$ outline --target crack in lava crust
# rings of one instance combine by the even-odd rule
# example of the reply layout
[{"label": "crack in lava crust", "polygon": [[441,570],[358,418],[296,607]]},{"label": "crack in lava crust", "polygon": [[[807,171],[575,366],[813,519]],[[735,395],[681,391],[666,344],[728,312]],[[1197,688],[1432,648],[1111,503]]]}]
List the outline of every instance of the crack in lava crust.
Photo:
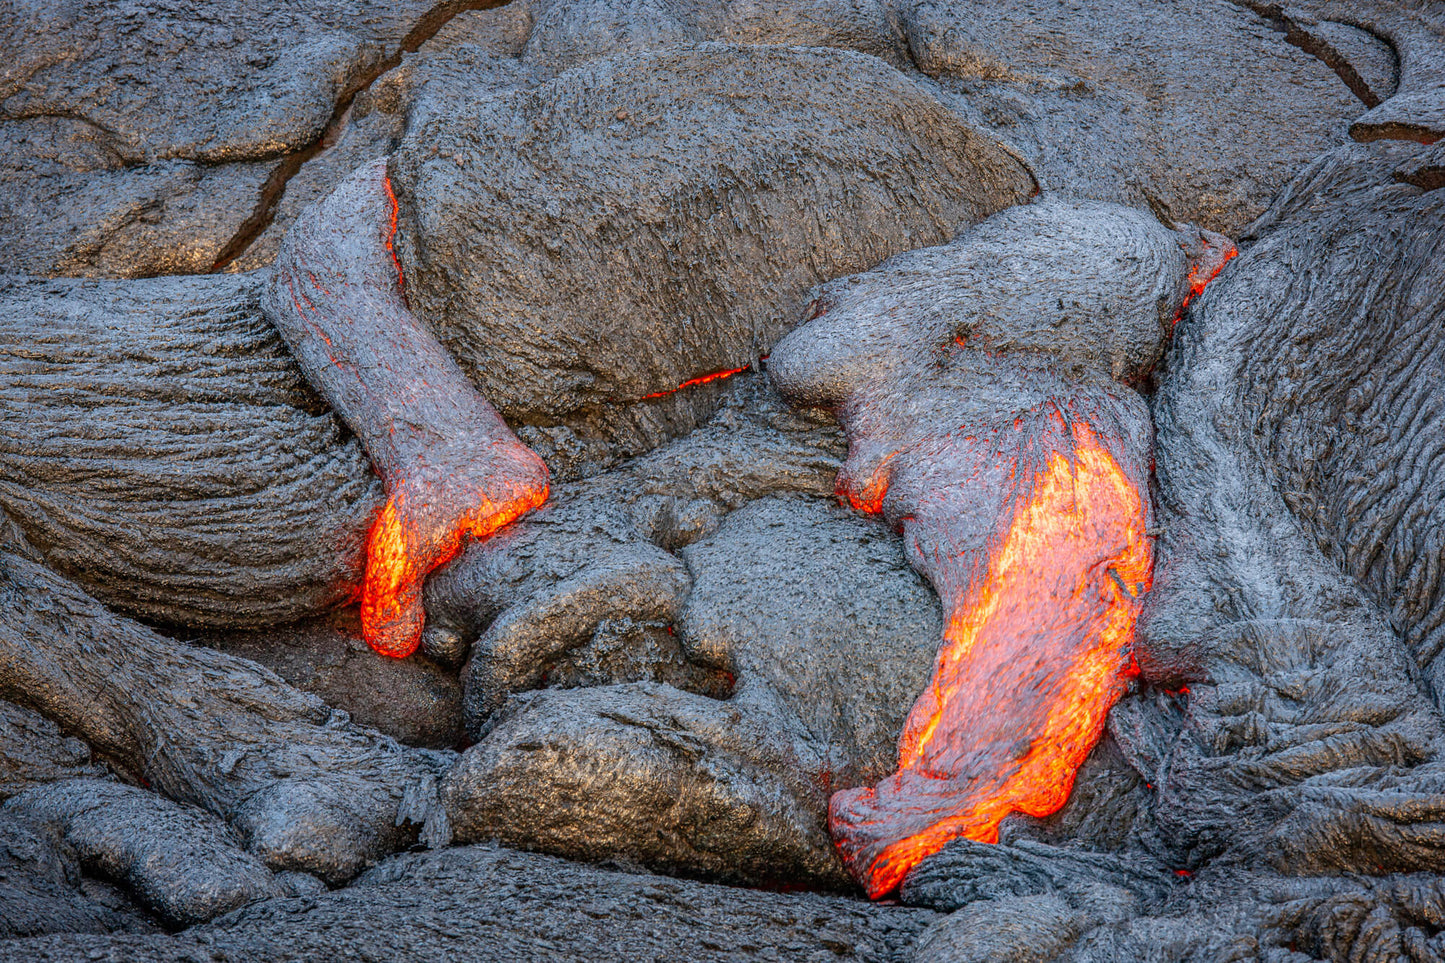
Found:
[{"label": "crack in lava crust", "polygon": [[[1124,691],[1133,668],[1130,650],[1141,596],[1150,586],[1152,558],[1146,534],[1147,508],[1136,485],[1088,425],[1056,414],[1051,417],[1057,445],[1017,498],[1007,532],[989,558],[986,573],[971,590],[943,572],[942,585],[948,621],[930,685],[914,705],[900,739],[899,771],[875,787],[841,791],[830,800],[830,823],[845,860],[875,898],[893,891],[915,864],[958,836],[995,843],[1001,819],[1015,811],[1041,817],[1057,811],[1067,801],[1077,770],[1101,735],[1108,711]],[[1015,478],[1028,471],[1016,462],[1008,472]]]},{"label": "crack in lava crust", "polygon": [[541,459],[517,440],[501,417],[470,383],[450,355],[407,308],[402,267],[394,245],[399,208],[382,160],[359,169],[295,226],[284,241],[265,299],[265,311],[286,340],[303,372],[358,436],[386,484],[388,500],[370,528],[361,594],[362,635],[378,653],[395,657],[409,656],[419,644],[424,621],[421,588],[427,574],[456,555],[465,537],[483,538],[546,501],[549,475]]}]

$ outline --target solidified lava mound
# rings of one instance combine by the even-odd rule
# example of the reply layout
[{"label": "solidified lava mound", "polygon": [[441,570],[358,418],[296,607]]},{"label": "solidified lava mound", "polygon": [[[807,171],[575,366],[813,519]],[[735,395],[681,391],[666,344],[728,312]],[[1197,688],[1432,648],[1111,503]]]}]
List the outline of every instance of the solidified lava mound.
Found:
[{"label": "solidified lava mound", "polygon": [[0,494],[0,960],[663,959],[1445,961],[1445,484],[1439,480],[1445,412],[1445,11],[1407,0],[1172,0],[1064,5],[1053,0],[463,0],[382,4],[0,2]]}]

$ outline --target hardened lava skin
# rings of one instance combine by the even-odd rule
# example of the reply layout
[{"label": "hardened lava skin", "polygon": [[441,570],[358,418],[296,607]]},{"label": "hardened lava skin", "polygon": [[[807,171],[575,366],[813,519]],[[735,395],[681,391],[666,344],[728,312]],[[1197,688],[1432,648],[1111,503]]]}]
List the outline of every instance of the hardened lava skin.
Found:
[{"label": "hardened lava skin", "polygon": [[470,383],[447,352],[408,310],[403,269],[393,250],[398,210],[383,159],[359,169],[287,236],[263,304],[307,376],[357,434],[386,485],[388,499],[370,530],[361,600],[362,634],[377,652],[400,658],[411,654],[419,643],[424,621],[421,587],[425,575],[457,554],[464,536],[483,538],[546,500],[549,474],[541,459],[518,441],[501,417]]},{"label": "hardened lava skin", "polygon": [[901,528],[911,563],[934,584],[945,607],[945,625],[932,680],[916,702],[900,736],[898,771],[875,786],[839,791],[830,801],[830,828],[850,870],[875,898],[895,890],[911,867],[957,836],[993,843],[1003,816],[1016,811],[1040,817],[1058,811],[1134,669],[1131,648],[1135,624],[1152,571],[1148,479],[1152,432],[1144,402],[1128,385],[1149,372],[1184,304],[1234,253],[1224,237],[1190,228],[1170,230],[1149,216],[1115,205],[1046,198],[992,217],[943,246],[902,254],[873,271],[822,286],[809,310],[813,318],[778,345],[769,361],[772,378],[790,400],[835,409],[849,438],[849,457],[837,480],[837,494],[862,511],[881,514]]}]

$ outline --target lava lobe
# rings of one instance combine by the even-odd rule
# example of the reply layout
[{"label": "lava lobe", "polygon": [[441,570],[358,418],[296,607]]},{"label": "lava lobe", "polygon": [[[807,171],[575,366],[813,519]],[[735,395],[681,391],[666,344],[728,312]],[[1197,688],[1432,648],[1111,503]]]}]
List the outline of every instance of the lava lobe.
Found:
[{"label": "lava lobe", "polygon": [[832,407],[849,435],[849,457],[837,481],[838,494],[860,510],[881,513],[901,528],[911,563],[935,585],[947,618],[931,682],[917,700],[900,735],[898,771],[877,785],[841,790],[830,800],[829,827],[849,869],[875,898],[895,890],[912,867],[956,836],[994,843],[1001,819],[1013,811],[1044,817],[1065,805],[1079,767],[1100,737],[1109,711],[1135,671],[1131,647],[1142,595],[1150,588],[1152,562],[1148,478],[1152,433],[1145,403],[1130,387],[1156,363],[1168,331],[1199,278],[1216,274],[1234,249],[1227,239],[1190,228],[1175,231],[1125,207],[1047,199],[994,216],[945,245],[902,254],[870,272],[820,287],[808,322],[775,347],[768,367],[777,386],[795,403]]},{"label": "lava lobe", "polygon": [[362,634],[376,651],[396,658],[410,655],[418,645],[424,620],[420,589],[426,574],[458,553],[464,536],[484,537],[543,502],[548,494],[548,471],[539,457],[519,442],[492,406],[479,394],[448,353],[407,309],[400,263],[395,256],[396,202],[382,160],[359,169],[286,236],[265,299],[265,311],[282,334],[305,374],[356,433],[385,482],[388,498],[369,532],[361,601]]}]

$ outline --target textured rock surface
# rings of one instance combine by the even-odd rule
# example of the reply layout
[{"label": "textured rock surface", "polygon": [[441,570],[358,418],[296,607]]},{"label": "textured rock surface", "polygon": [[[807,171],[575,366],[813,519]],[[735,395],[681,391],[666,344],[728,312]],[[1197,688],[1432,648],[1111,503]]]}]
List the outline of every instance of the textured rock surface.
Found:
[{"label": "textured rock surface", "polygon": [[222,626],[266,625],[295,619],[345,601],[359,586],[366,526],[381,503],[381,487],[360,447],[304,381],[277,334],[261,313],[256,279],[231,277],[120,282],[0,280],[0,506],[16,520],[50,564],[122,611],[162,622]]},{"label": "textured rock surface", "polygon": [[1019,0],[981,5],[933,0],[908,0],[898,6],[912,61],[951,94],[946,101],[961,115],[1006,140],[1030,163],[1044,188],[1142,207],[1164,207],[1173,218],[1232,235],[1240,231],[1300,167],[1340,140],[1351,122],[1366,109],[1327,65],[1294,46],[1269,21],[1227,0],[1066,4],[1048,0]]},{"label": "textured rock surface", "polygon": [[435,779],[452,760],[450,754],[402,748],[389,738],[350,723],[346,715],[291,687],[257,664],[203,648],[175,643],[109,611],[81,590],[35,562],[23,546],[0,544],[0,696],[41,712],[171,799],[196,805],[226,819],[240,834],[247,848],[276,870],[302,870],[336,883],[352,877],[373,860],[411,841],[432,810]]},{"label": "textured rock surface", "polygon": [[480,631],[465,673],[471,728],[480,739],[446,779],[443,795],[453,831],[462,840],[493,838],[585,859],[617,856],[689,873],[756,882],[802,877],[833,886],[844,882],[824,826],[828,791],[884,772],[904,707],[924,681],[938,627],[936,599],[907,567],[898,540],[877,524],[808,497],[829,493],[837,466],[838,434],[787,411],[750,377],[712,424],[618,471],[558,487],[552,503],[490,541],[476,545],[434,581],[430,594],[434,647],[456,649]]},{"label": "textured rock surface", "polygon": [[54,827],[31,822],[0,810],[0,938],[6,939],[52,933],[153,932],[157,923],[112,885],[83,875],[78,855],[61,839]]},{"label": "textured rock surface", "polygon": [[257,963],[273,961],[394,958],[420,962],[452,960],[463,949],[470,959],[505,961],[541,959],[602,961],[771,959],[785,961],[853,960],[880,963],[908,960],[908,946],[938,915],[926,910],[862,904],[854,900],[804,893],[770,893],[578,866],[555,858],[477,846],[399,857],[376,868],[347,889],[310,898],[265,902],[175,937],[59,937],[0,941],[0,960],[35,963],[76,959],[158,961],[245,959]]},{"label": "textured rock surface", "polygon": [[346,711],[356,723],[378,730],[406,744],[431,748],[455,748],[463,742],[462,689],[454,670],[422,656],[402,660],[380,659],[361,636],[358,610],[353,606],[307,621],[263,629],[195,634],[187,633],[187,638],[264,666],[298,689],[315,695],[330,706]]},{"label": "textured rock surface", "polygon": [[9,0],[0,9],[0,39],[13,54],[0,78],[0,131],[8,189],[0,203],[0,270],[22,273],[121,276],[207,272],[255,211],[268,178],[321,137],[338,106],[437,19],[466,4],[426,0],[362,5],[159,1],[137,6],[82,2],[62,4]]},{"label": "textured rock surface", "polygon": [[[1428,574],[1438,553],[1416,541],[1431,531],[1413,521],[1441,498],[1429,475],[1393,474],[1390,466],[1419,463],[1435,432],[1403,433],[1398,425],[1430,417],[1434,364],[1428,361],[1443,294],[1433,270],[1441,240],[1440,197],[1391,180],[1396,154],[1421,148],[1348,147],[1325,158],[1284,194],[1261,227],[1262,237],[1202,300],[1192,324],[1182,329],[1158,412],[1161,490],[1167,491],[1158,590],[1144,636],[1158,675],[1203,678],[1190,686],[1182,738],[1170,753],[1168,778],[1158,781],[1171,843],[1197,860],[1225,851],[1262,851],[1281,872],[1320,873],[1365,864],[1393,871],[1435,866],[1428,810],[1415,812],[1398,831],[1388,815],[1432,793],[1440,717],[1416,677],[1431,670],[1438,585],[1429,577],[1408,578],[1417,558]],[[1147,726],[1159,724],[1140,702],[1131,742],[1161,752]],[[1363,554],[1377,556],[1382,570],[1349,563]],[[1246,768],[1253,774],[1249,787],[1226,775]],[[1291,706],[1308,693],[1310,710],[1302,717]],[[1371,487],[1384,473],[1392,482],[1377,496]],[[1367,602],[1370,593],[1387,606],[1384,613]],[[1319,326],[1321,315],[1341,319],[1338,325]]]},{"label": "textured rock surface", "polygon": [[93,761],[90,748],[79,739],[64,736],[52,721],[33,711],[9,702],[0,701],[0,799],[7,798],[35,784],[76,777],[97,777],[105,774],[105,767]]},{"label": "textured rock surface", "polygon": [[82,864],[126,888],[157,917],[170,925],[183,926],[207,920],[260,899],[286,895],[272,873],[255,857],[241,851],[237,840],[221,821],[207,813],[175,804],[147,790],[114,782],[80,778],[29,789],[8,801],[0,812],[0,818],[12,817],[52,826]]},{"label": "textured rock surface", "polygon": [[901,67],[908,61],[902,37],[886,5],[876,0],[682,0],[531,0],[524,5],[532,24],[522,56],[543,69],[557,73],[587,61],[622,54],[709,41],[733,43],[830,47],[870,54]]},{"label": "textured rock surface", "polygon": [[[357,167],[399,150],[408,279],[430,284],[423,321],[437,323],[522,434],[572,479],[519,525],[468,548],[426,587],[425,659],[365,663],[347,613],[276,628],[341,603],[355,586],[380,486],[361,450],[303,381],[257,310],[256,279],[0,282],[0,959],[487,958],[1444,960],[1438,460],[1442,22],[1434,6],[1401,0],[1143,4],[900,0],[516,0],[507,10],[0,5],[0,270],[119,275],[264,265],[285,231]],[[174,923],[227,906],[185,880],[209,868],[265,881],[275,868],[323,874],[334,886],[417,838],[500,839],[585,860],[792,886],[842,884],[822,819],[829,792],[882,779],[941,630],[938,605],[885,524],[827,503],[845,453],[837,427],[785,410],[753,373],[669,391],[691,377],[760,363],[794,323],[927,303],[935,321],[973,302],[985,283],[1014,314],[989,309],[965,326],[971,348],[1098,369],[1144,387],[1171,313],[1094,300],[1067,243],[1078,231],[1017,261],[979,259],[952,271],[925,251],[860,280],[815,284],[949,238],[954,228],[1046,188],[1236,231],[1307,167],[1252,230],[1246,252],[1182,320],[1155,407],[1164,552],[1140,652],[1146,679],[1114,712],[1067,805],[1044,820],[1009,817],[998,844],[954,843],[913,872],[901,897],[948,914],[668,880],[480,846],[398,857],[341,890],[279,871],[268,885],[285,892],[172,938],[139,902]],[[166,639],[101,604],[266,663],[369,725],[433,747],[478,740],[458,757],[403,749],[248,662]],[[894,345],[833,328],[819,346],[880,374]],[[996,358],[973,367],[969,411],[995,414],[1014,378]],[[841,480],[865,496],[883,449],[850,458]],[[112,769],[187,804],[91,778]],[[952,411],[924,391],[914,414]]]},{"label": "textured rock surface", "polygon": [[[1028,196],[1033,183],[1017,160],[955,119],[926,91],[877,59],[842,51],[706,44],[680,51],[638,54],[588,65],[539,87],[493,97],[487,83],[477,92],[457,84],[429,94],[390,167],[401,208],[400,249],[412,308],[429,321],[482,391],[564,477],[559,448],[576,438],[624,455],[643,451],[699,422],[695,395],[684,392],[648,399],[698,376],[751,364],[787,329],[807,289],[825,279],[867,267],[898,251],[944,240],[958,228]],[[478,171],[508,170],[506,182],[478,177]]]},{"label": "textured rock surface", "polygon": [[[1344,3],[1337,0],[1304,0],[1284,6],[1257,0],[1241,0],[1245,5],[1282,24],[1292,41],[1331,64],[1372,109],[1351,124],[1350,135],[1362,143],[1386,138],[1408,140],[1429,144],[1445,136],[1445,13],[1437,5],[1413,3],[1408,0],[1368,0],[1362,3]],[[1362,31],[1389,47],[1393,62],[1373,68],[1366,59],[1376,57],[1360,51],[1357,37],[1341,38],[1342,30]],[[1383,73],[1393,66],[1394,84],[1381,83],[1377,89],[1366,80],[1373,73]]]}]

